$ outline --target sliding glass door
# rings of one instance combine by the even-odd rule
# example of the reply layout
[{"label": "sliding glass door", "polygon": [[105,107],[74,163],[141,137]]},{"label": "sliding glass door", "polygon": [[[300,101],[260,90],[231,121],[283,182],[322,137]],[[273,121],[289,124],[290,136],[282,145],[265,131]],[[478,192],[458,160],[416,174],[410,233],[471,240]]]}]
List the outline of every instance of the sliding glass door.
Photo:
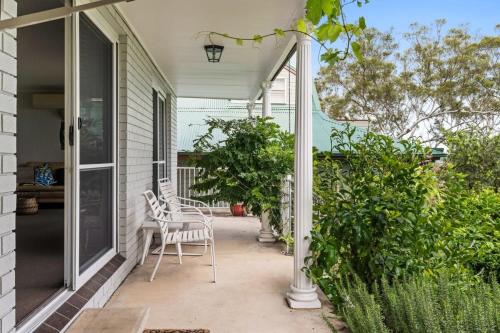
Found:
[{"label": "sliding glass door", "polygon": [[115,234],[116,208],[116,194],[115,113],[116,107],[115,88],[116,84],[115,73],[115,65],[116,43],[112,41],[84,14],[80,14],[79,19],[79,114],[75,125],[78,131],[78,175],[79,191],[77,197],[78,206],[77,251],[77,273],[80,277],[90,275],[100,268],[98,262],[107,260],[114,254],[116,246]]}]

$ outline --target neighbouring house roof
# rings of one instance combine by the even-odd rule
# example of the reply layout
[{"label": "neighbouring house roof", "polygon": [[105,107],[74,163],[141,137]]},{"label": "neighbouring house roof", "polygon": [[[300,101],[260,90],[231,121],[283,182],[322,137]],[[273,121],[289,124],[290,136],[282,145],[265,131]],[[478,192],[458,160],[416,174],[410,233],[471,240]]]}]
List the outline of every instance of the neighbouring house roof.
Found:
[{"label": "neighbouring house roof", "polygon": [[[183,153],[190,153],[194,152],[194,141],[209,130],[205,122],[206,119],[213,118],[218,118],[227,120],[240,119],[244,119],[248,117],[248,111],[246,107],[246,102],[217,99],[185,98],[179,98],[177,102],[177,128],[178,134],[177,138],[178,152]],[[332,119],[321,110],[319,99],[316,93],[313,94],[313,111],[312,115],[313,127],[313,146],[320,152],[331,152],[331,134],[333,129],[343,130],[348,126],[354,127],[355,131],[354,136],[358,138],[366,134],[367,129],[359,126],[349,125],[344,122],[338,122]],[[295,105],[281,104],[272,104],[272,116],[275,122],[285,131],[294,132],[295,110]],[[439,148],[435,148],[432,152],[435,158],[440,158],[446,156],[443,150]],[[254,115],[258,115],[262,114],[262,104],[256,103],[254,111]],[[220,132],[214,132],[214,141],[219,141],[224,139]],[[332,153],[338,153],[338,150]]]},{"label": "neighbouring house roof", "polygon": [[[178,152],[185,152],[187,153],[195,151],[193,145],[196,138],[206,133],[208,128],[204,121],[209,118],[219,118],[227,120],[240,119],[248,118],[248,113],[245,102],[215,99],[179,98],[177,106]],[[313,146],[320,151],[331,151],[331,147],[330,136],[333,128],[342,129],[348,126],[330,119],[327,115],[321,111],[319,100],[316,93],[313,99]],[[294,132],[295,110],[295,106],[286,104],[272,104],[272,116],[275,122],[285,131]],[[254,116],[262,113],[262,104],[255,104]],[[366,130],[360,127],[356,127],[357,135],[362,136]],[[223,139],[222,134],[214,133],[214,142]]]}]

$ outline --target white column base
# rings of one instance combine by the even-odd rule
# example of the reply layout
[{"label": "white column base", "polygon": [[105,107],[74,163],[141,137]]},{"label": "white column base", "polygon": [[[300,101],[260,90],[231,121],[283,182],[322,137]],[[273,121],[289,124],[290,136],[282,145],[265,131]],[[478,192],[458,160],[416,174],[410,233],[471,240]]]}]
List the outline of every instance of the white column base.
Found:
[{"label": "white column base", "polygon": [[272,232],[261,230],[258,239],[258,241],[262,243],[271,243],[276,242],[276,240]]},{"label": "white column base", "polygon": [[321,303],[316,292],[316,288],[306,289],[299,289],[291,285],[290,290],[287,294],[287,302],[290,308],[295,309],[321,309]]},{"label": "white column base", "polygon": [[261,220],[262,226],[259,233],[258,241],[264,243],[271,243],[276,241],[276,240],[273,234],[272,229],[270,225],[270,221],[269,212],[267,211],[262,213]]}]

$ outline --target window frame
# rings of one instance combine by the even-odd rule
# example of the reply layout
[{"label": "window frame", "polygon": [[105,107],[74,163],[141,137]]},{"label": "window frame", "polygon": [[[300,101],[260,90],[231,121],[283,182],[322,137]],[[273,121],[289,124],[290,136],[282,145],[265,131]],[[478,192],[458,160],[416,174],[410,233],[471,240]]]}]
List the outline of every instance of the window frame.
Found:
[{"label": "window frame", "polygon": [[[119,37],[117,33],[112,29],[99,12],[88,12],[74,14],[74,57],[75,59],[73,71],[75,86],[72,91],[75,97],[75,125],[80,115],[80,16],[84,14],[87,18],[113,45],[112,62],[112,116],[111,123],[113,128],[111,132],[112,138],[112,162],[108,163],[90,164],[80,164],[80,131],[75,129],[75,147],[74,152],[75,170],[74,174],[75,180],[74,206],[73,217],[75,222],[72,241],[73,247],[73,255],[71,268],[73,277],[72,289],[76,290],[82,286],[118,253],[118,176],[119,172],[118,167],[118,140],[117,136],[118,118],[118,71]],[[112,172],[112,185],[111,185],[113,197],[111,201],[112,245],[110,249],[105,252],[96,260],[80,273],[80,255],[79,251],[80,241],[80,171],[96,169],[97,166],[100,169],[111,168]]]},{"label": "window frame", "polygon": [[[158,180],[167,177],[167,110],[167,97],[160,89],[153,88],[152,94],[153,102],[153,146],[152,169],[152,188],[154,193],[158,196]],[[162,147],[161,151],[163,154],[163,159],[160,158],[160,147]],[[159,145],[161,141],[163,141],[163,146]],[[163,168],[163,178],[160,171],[161,171]],[[159,117],[163,113],[163,118]],[[163,108],[159,108],[161,104]],[[163,125],[163,132],[161,130]]]}]

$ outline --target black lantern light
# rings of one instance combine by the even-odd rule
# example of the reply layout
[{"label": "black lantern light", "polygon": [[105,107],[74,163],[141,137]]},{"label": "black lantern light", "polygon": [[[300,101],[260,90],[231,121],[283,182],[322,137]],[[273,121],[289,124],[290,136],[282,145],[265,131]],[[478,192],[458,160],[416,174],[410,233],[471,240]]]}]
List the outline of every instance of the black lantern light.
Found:
[{"label": "black lantern light", "polygon": [[205,49],[207,56],[209,62],[215,63],[220,62],[221,57],[224,46],[216,45],[205,45]]}]

